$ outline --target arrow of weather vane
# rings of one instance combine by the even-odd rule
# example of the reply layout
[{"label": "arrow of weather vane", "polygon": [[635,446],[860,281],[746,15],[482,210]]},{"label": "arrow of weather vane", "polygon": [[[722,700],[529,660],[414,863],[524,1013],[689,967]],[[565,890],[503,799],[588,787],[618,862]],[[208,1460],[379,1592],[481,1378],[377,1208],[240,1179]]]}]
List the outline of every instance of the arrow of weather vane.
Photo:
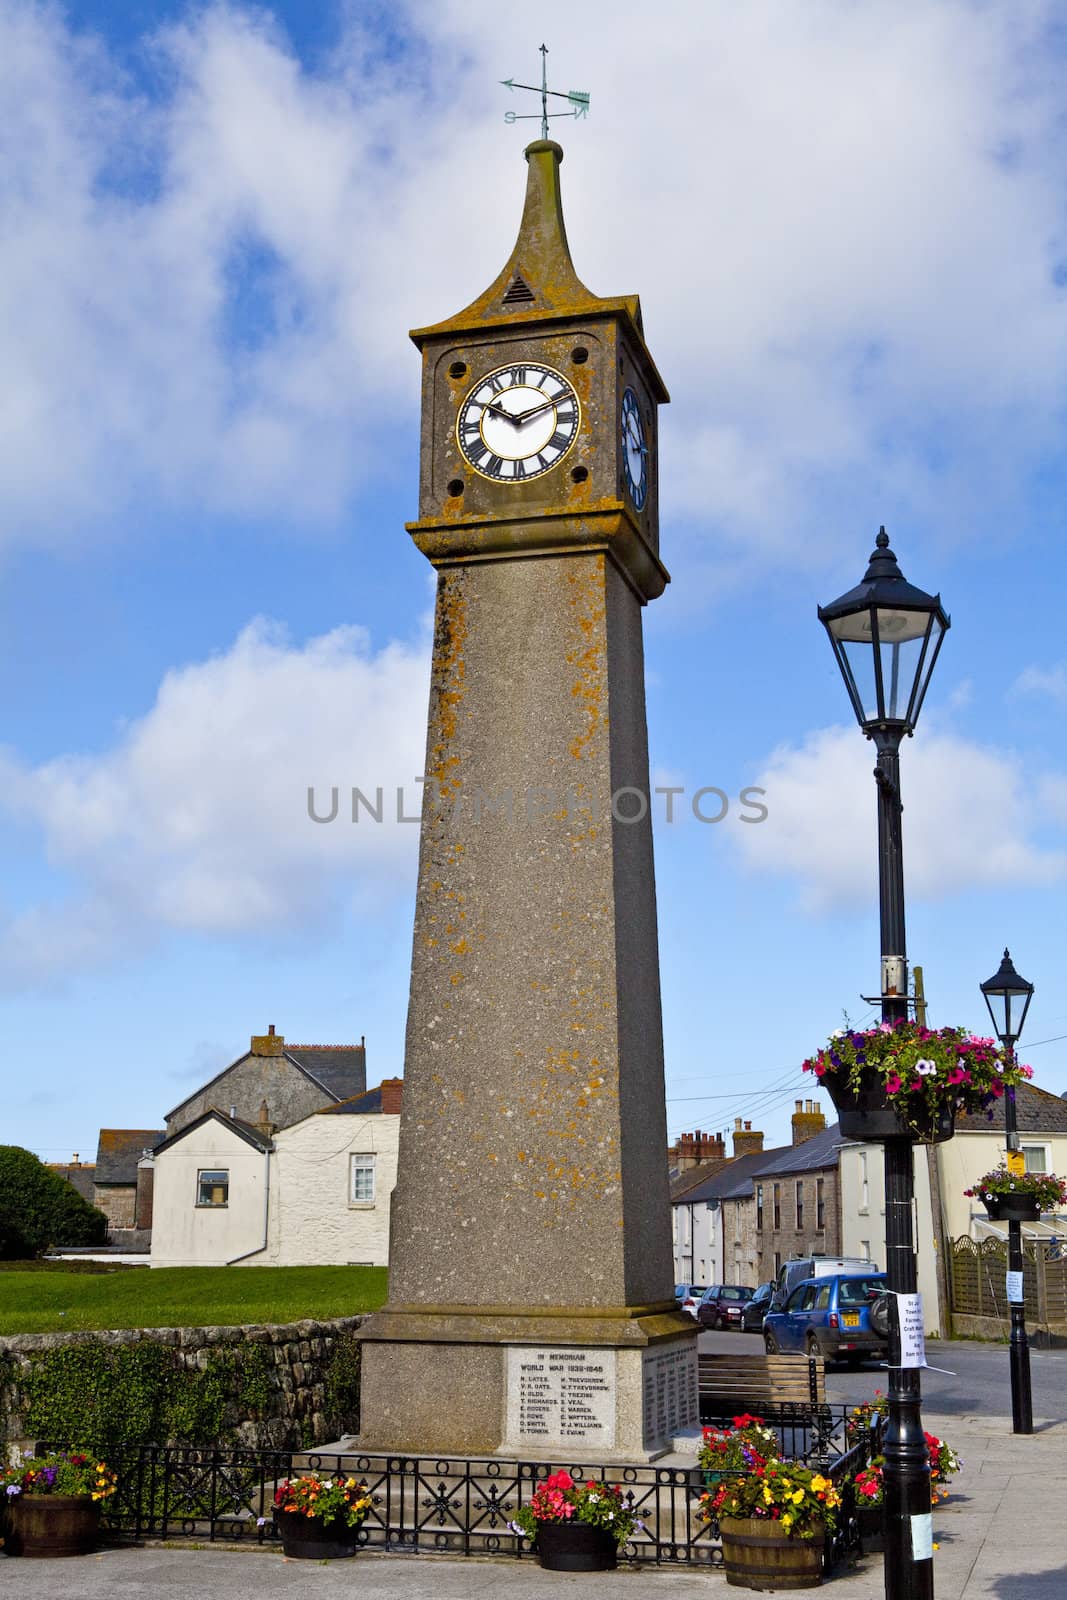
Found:
[{"label": "arrow of weather vane", "polygon": [[[518,113],[511,111],[505,112],[505,121],[510,124],[518,120],[533,120],[539,115],[542,123],[542,138],[549,139],[549,120],[561,117],[585,118],[589,112],[590,95],[587,91],[571,90],[566,92],[550,90],[547,84],[547,47],[542,43],[540,50],[542,57],[542,82],[540,86],[517,83],[513,79],[501,80],[502,84],[510,90],[521,89],[540,94],[542,104],[540,113]],[[572,108],[568,111],[548,112],[548,100],[550,96],[567,100]]]}]

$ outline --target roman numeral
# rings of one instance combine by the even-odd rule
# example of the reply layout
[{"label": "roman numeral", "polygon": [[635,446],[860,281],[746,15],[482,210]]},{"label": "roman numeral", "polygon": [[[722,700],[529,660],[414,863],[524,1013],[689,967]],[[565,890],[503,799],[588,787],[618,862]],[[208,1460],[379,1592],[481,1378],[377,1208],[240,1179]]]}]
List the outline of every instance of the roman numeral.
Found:
[{"label": "roman numeral", "polygon": [[509,386],[505,379],[498,373],[493,373],[488,380],[493,395],[501,393]]},{"label": "roman numeral", "polygon": [[527,465],[525,460],[520,458],[515,460],[514,467],[514,475],[516,479],[520,479],[525,478],[527,471]]},{"label": "roman numeral", "polygon": [[560,454],[570,441],[570,433],[564,430],[557,429],[548,442],[549,447],[554,447]]},{"label": "roman numeral", "polygon": [[498,456],[490,453],[488,461],[481,469],[491,476],[501,476],[502,459]]},{"label": "roman numeral", "polygon": [[515,386],[526,386],[527,382],[527,368],[521,365],[514,368],[512,374],[512,379]]},{"label": "roman numeral", "polygon": [[476,441],[472,442],[470,448],[470,458],[477,467],[481,468],[485,459],[489,454],[488,448],[481,439],[479,435]]},{"label": "roman numeral", "polygon": [[573,404],[570,399],[566,399],[557,406],[557,418],[561,421],[570,422],[574,420],[574,415]]}]

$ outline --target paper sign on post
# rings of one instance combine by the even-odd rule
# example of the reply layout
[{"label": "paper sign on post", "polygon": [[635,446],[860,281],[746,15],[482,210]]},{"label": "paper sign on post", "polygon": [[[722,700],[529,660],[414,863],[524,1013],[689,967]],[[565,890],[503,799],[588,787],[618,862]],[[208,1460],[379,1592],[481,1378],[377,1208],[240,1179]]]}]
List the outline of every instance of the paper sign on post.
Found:
[{"label": "paper sign on post", "polygon": [[900,1367],[905,1368],[920,1368],[926,1365],[924,1324],[921,1293],[896,1295],[900,1334]]},{"label": "paper sign on post", "polygon": [[1021,1304],[1024,1300],[1023,1272],[1019,1271],[1007,1271],[1006,1276],[1006,1297],[1009,1303]]},{"label": "paper sign on post", "polygon": [[1022,1176],[1025,1172],[1025,1156],[1022,1151],[1008,1150],[1006,1154],[1006,1164],[1009,1172],[1015,1176]]}]

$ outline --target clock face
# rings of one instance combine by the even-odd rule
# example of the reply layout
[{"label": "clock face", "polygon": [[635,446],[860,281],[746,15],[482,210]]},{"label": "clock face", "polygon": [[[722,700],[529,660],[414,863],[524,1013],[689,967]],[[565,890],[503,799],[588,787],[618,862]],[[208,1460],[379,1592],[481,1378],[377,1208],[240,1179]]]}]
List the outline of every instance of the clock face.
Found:
[{"label": "clock face", "polygon": [[649,454],[644,427],[637,398],[633,390],[627,387],[623,396],[620,423],[623,469],[624,477],[629,494],[636,509],[641,511],[647,498],[649,479],[648,459]]},{"label": "clock face", "polygon": [[456,426],[456,439],[463,457],[476,472],[495,481],[518,482],[538,477],[554,468],[567,455],[577,436],[580,420],[580,404],[574,389],[558,371],[541,363],[519,362],[490,371],[475,384],[461,405]]}]

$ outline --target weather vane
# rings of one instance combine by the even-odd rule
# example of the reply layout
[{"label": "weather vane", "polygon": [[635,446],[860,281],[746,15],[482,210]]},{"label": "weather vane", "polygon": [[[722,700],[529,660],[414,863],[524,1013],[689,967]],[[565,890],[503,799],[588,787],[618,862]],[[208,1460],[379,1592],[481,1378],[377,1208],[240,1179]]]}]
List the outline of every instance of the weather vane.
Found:
[{"label": "weather vane", "polygon": [[[511,90],[520,89],[540,94],[542,105],[540,116],[542,124],[542,138],[547,140],[549,136],[549,118],[567,117],[584,118],[589,112],[590,94],[584,91],[574,90],[566,92],[549,89],[547,85],[547,47],[542,43],[540,50],[542,57],[542,81],[540,86],[522,84],[510,79],[500,81]],[[570,103],[572,110],[549,113],[548,106],[548,96],[563,98]],[[535,119],[538,113],[523,114],[507,111],[504,119],[509,124],[519,120]]]}]

